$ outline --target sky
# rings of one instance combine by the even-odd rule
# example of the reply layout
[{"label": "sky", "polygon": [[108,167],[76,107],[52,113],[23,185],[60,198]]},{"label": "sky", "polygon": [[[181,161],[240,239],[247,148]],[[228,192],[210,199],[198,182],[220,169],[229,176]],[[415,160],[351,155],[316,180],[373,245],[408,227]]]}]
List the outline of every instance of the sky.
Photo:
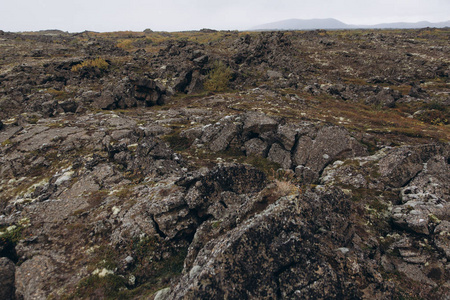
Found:
[{"label": "sky", "polygon": [[290,19],[335,18],[347,24],[364,25],[392,22],[416,22],[421,21],[440,22],[450,20],[450,0],[190,0],[186,1],[178,0],[79,0],[75,1],[59,0],[0,0],[0,30],[9,31],[34,31],[50,29],[58,29],[71,32],[81,32],[87,30],[103,32],[108,31],[140,31],[149,28],[155,31],[172,31],[195,30],[206,28],[221,30],[245,30],[261,24]]}]

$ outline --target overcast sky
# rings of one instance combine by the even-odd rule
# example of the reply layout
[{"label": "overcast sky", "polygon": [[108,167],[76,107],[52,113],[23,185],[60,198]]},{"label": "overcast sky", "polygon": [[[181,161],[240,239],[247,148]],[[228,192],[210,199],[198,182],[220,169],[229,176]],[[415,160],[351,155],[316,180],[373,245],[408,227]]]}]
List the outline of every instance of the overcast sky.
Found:
[{"label": "overcast sky", "polygon": [[321,18],[335,18],[345,23],[351,24],[364,25],[398,21],[413,22],[425,20],[433,22],[447,21],[450,17],[450,0],[187,0],[79,0],[75,1],[59,0],[0,0],[0,30],[9,31],[23,31],[51,29],[57,29],[73,32],[80,32],[85,30],[100,31],[113,31],[126,30],[141,31],[147,28],[157,31],[168,31],[197,30],[203,28],[245,30],[257,25],[294,18],[302,19]]}]

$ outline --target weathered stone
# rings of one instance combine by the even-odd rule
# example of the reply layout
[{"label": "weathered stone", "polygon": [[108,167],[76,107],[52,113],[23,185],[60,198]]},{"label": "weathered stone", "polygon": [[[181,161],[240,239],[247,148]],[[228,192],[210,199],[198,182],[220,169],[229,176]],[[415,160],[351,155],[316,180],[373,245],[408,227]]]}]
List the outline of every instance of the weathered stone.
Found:
[{"label": "weathered stone", "polygon": [[[260,213],[245,221],[243,225],[230,230],[224,234],[213,233],[208,242],[201,248],[193,263],[187,265],[183,278],[171,290],[170,298],[197,299],[210,299],[226,297],[237,298],[244,293],[251,298],[259,299],[269,297],[276,299],[289,298],[302,298],[301,295],[309,295],[312,299],[325,295],[332,295],[339,297],[350,294],[355,295],[355,288],[346,288],[338,278],[343,273],[338,265],[332,266],[323,260],[323,253],[314,248],[316,235],[308,235],[308,224],[298,220],[298,214],[302,212],[306,214],[318,210],[324,212],[335,209],[345,211],[345,207],[337,208],[337,203],[333,199],[340,199],[347,202],[340,193],[330,192],[326,195],[309,194],[300,199],[295,196],[284,197],[279,199]],[[324,215],[314,222],[318,227],[331,222],[334,232],[346,225],[347,220]],[[300,273],[303,276],[294,276]],[[334,208],[328,206],[334,204]]]},{"label": "weathered stone", "polygon": [[279,125],[277,131],[277,135],[281,142],[283,146],[287,151],[291,151],[296,141],[297,130],[296,126],[290,124],[288,125]]},{"label": "weathered stone", "polygon": [[331,126],[321,127],[314,140],[307,136],[301,136],[298,141],[293,157],[294,165],[302,165],[318,175],[312,176],[317,179],[319,174],[328,164],[334,160],[339,159],[364,155],[367,155],[367,150],[353,138],[349,134],[344,128]]},{"label": "weathered stone", "polygon": [[370,105],[389,107],[391,108],[395,106],[396,101],[401,97],[401,94],[397,93],[391,89],[387,88],[384,88],[377,94],[366,99],[366,104],[372,104]]},{"label": "weathered stone", "polygon": [[383,158],[379,161],[379,169],[382,176],[386,179],[386,183],[394,187],[402,187],[418,174],[423,168],[423,164],[431,157],[444,151],[448,151],[445,147],[438,145],[422,145],[424,146],[405,147],[401,147],[393,149]]},{"label": "weathered stone", "polygon": [[203,77],[200,72],[200,70],[194,70],[192,73],[191,79],[189,84],[186,88],[186,92],[189,94],[197,93],[203,90]]},{"label": "weathered stone", "polygon": [[69,100],[61,102],[60,101],[59,105],[63,110],[66,113],[74,113],[76,112],[78,107],[78,103],[72,100]]},{"label": "weathered stone", "polygon": [[154,297],[154,300],[167,300],[169,299],[170,291],[171,291],[170,286],[169,288],[165,288],[161,290],[157,291]]},{"label": "weathered stone", "polygon": [[220,198],[219,195],[225,191],[232,192],[236,194],[250,193],[259,192],[265,185],[265,175],[261,172],[251,167],[240,165],[232,165],[234,164],[223,167],[219,167],[202,177],[195,184],[195,188],[189,190],[186,196],[186,202],[190,208],[199,210],[201,207],[202,214],[206,214],[207,208],[211,205],[210,200]]},{"label": "weathered stone", "polygon": [[261,134],[268,131],[274,131],[277,129],[278,123],[273,119],[264,114],[260,113],[250,112],[245,114],[244,118],[245,118],[243,129],[245,134]]},{"label": "weathered stone", "polygon": [[203,55],[203,56],[198,57],[193,60],[194,62],[195,63],[201,66],[205,65],[209,61],[209,57],[207,55]]},{"label": "weathered stone", "polygon": [[49,278],[53,276],[56,269],[55,265],[49,257],[41,255],[37,255],[21,264],[16,270],[15,280],[16,282],[16,297],[19,299],[45,299],[50,292],[48,284]]},{"label": "weathered stone", "polygon": [[228,146],[234,137],[238,134],[239,130],[238,126],[235,124],[231,122],[227,122],[222,129],[210,143],[209,147],[211,150],[215,152],[222,151],[226,150]]},{"label": "weathered stone", "polygon": [[295,167],[295,173],[299,179],[303,181],[308,183],[311,182],[315,182],[318,178],[318,174],[310,169],[309,167],[306,167],[302,165],[299,165]]},{"label": "weathered stone", "polygon": [[269,151],[268,155],[268,159],[276,163],[280,164],[281,167],[285,169],[290,169],[292,164],[290,152],[285,150],[278,144],[273,144]]},{"label": "weathered stone", "polygon": [[254,155],[265,157],[267,151],[268,145],[263,141],[257,138],[255,138],[245,142],[244,146],[246,153],[247,156]]},{"label": "weathered stone", "polygon": [[313,146],[313,141],[310,137],[306,136],[303,136],[299,138],[297,147],[296,148],[294,152],[293,159],[294,165],[305,165],[307,162],[309,158],[310,152]]},{"label": "weathered stone", "polygon": [[111,91],[105,90],[107,91],[102,92],[100,97],[95,101],[95,106],[100,109],[108,109],[110,110],[115,108],[116,106],[116,99],[114,95]]},{"label": "weathered stone", "polygon": [[15,300],[15,266],[12,261],[5,257],[1,257],[0,260],[0,299],[9,300]]},{"label": "weathered stone", "polygon": [[355,139],[351,138],[346,129],[339,127],[323,127],[317,134],[313,147],[310,152],[308,161],[306,166],[308,166],[314,171],[320,172],[327,164],[333,160],[341,158],[360,156],[368,153],[363,146],[358,143]]},{"label": "weathered stone", "polygon": [[[450,177],[450,169],[447,162],[447,158],[440,156],[434,156],[428,160],[423,164],[416,163],[416,168],[423,168],[401,193],[403,204],[394,207],[392,216],[394,223],[422,234],[430,234],[429,227],[440,219],[446,219],[450,216],[449,212],[450,206],[449,198],[450,200],[449,190],[443,187]],[[411,172],[406,172],[406,176],[410,176]]]}]

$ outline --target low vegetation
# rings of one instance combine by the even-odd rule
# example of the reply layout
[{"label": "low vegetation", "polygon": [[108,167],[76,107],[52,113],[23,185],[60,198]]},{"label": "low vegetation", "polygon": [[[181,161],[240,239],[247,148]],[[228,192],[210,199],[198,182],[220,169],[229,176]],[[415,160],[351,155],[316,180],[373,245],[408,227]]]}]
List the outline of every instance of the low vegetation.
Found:
[{"label": "low vegetation", "polygon": [[109,64],[105,59],[101,58],[96,58],[94,59],[89,59],[79,64],[74,65],[71,69],[72,72],[78,72],[84,69],[92,68],[96,68],[103,71],[104,70],[108,69],[109,65]]}]

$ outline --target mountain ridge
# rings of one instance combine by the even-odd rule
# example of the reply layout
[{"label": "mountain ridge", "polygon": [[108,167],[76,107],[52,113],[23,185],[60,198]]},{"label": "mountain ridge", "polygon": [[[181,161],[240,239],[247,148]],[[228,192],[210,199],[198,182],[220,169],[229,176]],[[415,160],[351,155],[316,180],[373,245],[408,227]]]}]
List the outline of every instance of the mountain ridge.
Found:
[{"label": "mountain ridge", "polygon": [[408,29],[415,29],[429,27],[443,28],[444,27],[450,27],[450,21],[436,22],[423,21],[415,22],[402,22],[382,23],[371,25],[360,25],[348,24],[333,18],[315,19],[297,19],[293,18],[259,25],[253,27],[249,30],[303,30],[326,29],[385,29],[389,28]]}]

